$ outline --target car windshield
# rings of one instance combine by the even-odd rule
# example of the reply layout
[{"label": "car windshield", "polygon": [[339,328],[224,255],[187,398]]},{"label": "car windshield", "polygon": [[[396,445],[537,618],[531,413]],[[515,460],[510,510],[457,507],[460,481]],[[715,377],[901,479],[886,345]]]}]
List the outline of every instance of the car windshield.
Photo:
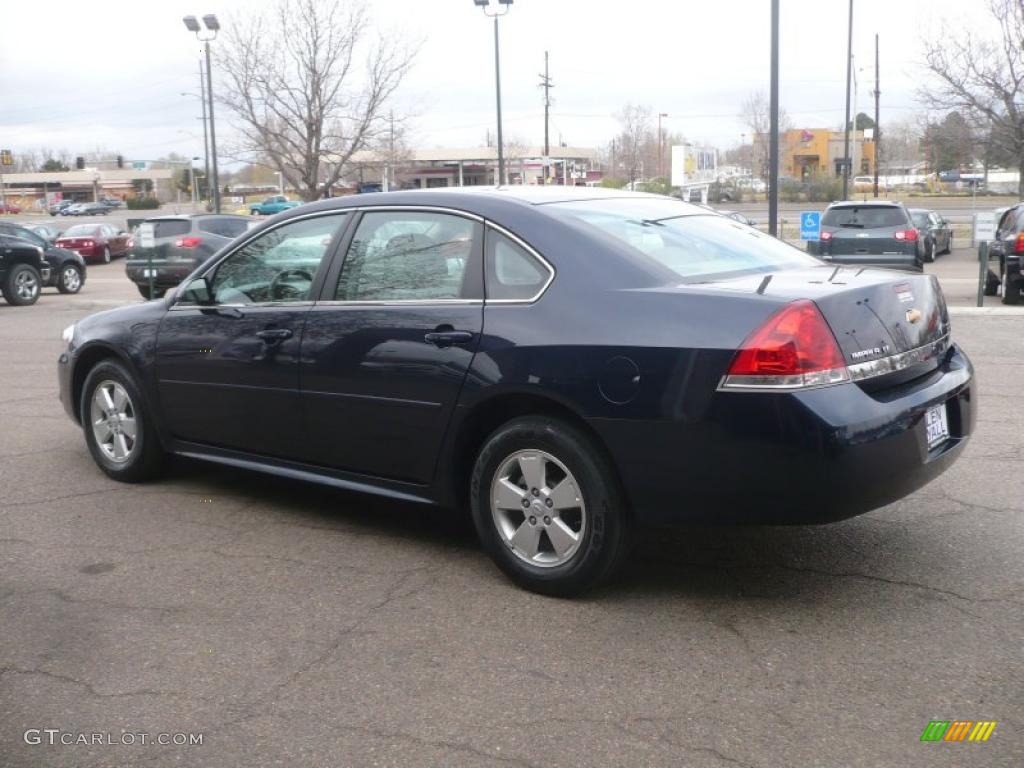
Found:
[{"label": "car windshield", "polygon": [[665,199],[652,198],[639,200],[617,199],[549,204],[546,208],[558,214],[584,222],[619,240],[688,281],[738,273],[766,272],[821,264],[816,259],[775,238],[722,216],[711,214],[693,214],[694,208],[681,202]]},{"label": "car windshield", "polygon": [[911,217],[916,228],[926,228],[930,225],[928,212],[922,211],[920,212],[911,212]]},{"label": "car windshield", "polygon": [[896,206],[878,207],[874,206],[868,207],[845,206],[830,208],[825,214],[822,221],[823,226],[865,229],[891,227],[901,227],[906,225],[906,218],[902,209]]},{"label": "car windshield", "polygon": [[63,233],[63,237],[99,236],[100,232],[99,226],[93,225],[77,225],[71,227]]}]

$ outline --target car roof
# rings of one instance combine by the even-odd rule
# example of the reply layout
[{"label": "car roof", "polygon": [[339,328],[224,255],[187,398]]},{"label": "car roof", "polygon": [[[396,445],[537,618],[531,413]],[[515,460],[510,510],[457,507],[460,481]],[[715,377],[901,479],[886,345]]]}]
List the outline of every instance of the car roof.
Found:
[{"label": "car roof", "polygon": [[240,215],[223,213],[219,214],[215,213],[199,213],[197,214],[168,214],[145,218],[144,222],[171,221],[187,221],[200,219],[217,218],[228,218],[249,221],[249,217]]},{"label": "car roof", "polygon": [[836,201],[831,203],[829,207],[849,206],[864,207],[904,207],[903,203],[899,201],[881,200],[848,200],[844,201]]},{"label": "car roof", "polygon": [[427,190],[406,190],[390,192],[366,193],[331,200],[351,200],[351,205],[378,205],[391,203],[396,204],[421,204],[425,201],[434,202],[441,198],[462,196],[479,199],[504,199],[527,205],[542,205],[561,202],[570,202],[624,198],[628,199],[661,198],[666,196],[608,188],[519,185],[505,186],[485,186],[434,188]]}]

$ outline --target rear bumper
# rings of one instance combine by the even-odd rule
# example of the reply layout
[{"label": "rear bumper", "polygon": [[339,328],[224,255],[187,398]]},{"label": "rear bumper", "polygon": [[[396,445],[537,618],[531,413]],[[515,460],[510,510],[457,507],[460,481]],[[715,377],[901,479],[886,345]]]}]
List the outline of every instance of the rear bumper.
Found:
[{"label": "rear bumper", "polygon": [[154,269],[154,283],[157,287],[164,288],[174,287],[181,283],[197,266],[195,262],[154,262],[151,267],[146,261],[130,262],[126,266],[126,274],[129,280],[139,285],[148,285],[150,279],[145,270]]},{"label": "rear bumper", "polygon": [[[592,419],[591,424],[610,449],[637,518],[650,522],[828,523],[861,514],[909,495],[945,471],[958,457],[975,426],[976,410],[972,365],[962,351],[953,345],[938,370],[907,384],[870,395],[854,383],[795,393],[715,393],[704,418],[695,423]],[[923,416],[931,406],[946,404],[950,438],[932,450],[928,450]]]}]

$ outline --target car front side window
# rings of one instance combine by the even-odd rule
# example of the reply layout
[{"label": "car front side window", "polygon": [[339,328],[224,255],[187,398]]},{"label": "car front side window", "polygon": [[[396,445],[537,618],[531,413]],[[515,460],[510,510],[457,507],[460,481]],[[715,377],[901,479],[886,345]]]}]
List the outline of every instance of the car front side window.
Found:
[{"label": "car front side window", "polygon": [[344,222],[347,214],[341,213],[293,221],[264,233],[234,252],[217,266],[211,285],[212,298],[215,304],[240,304],[292,302],[308,301],[315,276]]}]

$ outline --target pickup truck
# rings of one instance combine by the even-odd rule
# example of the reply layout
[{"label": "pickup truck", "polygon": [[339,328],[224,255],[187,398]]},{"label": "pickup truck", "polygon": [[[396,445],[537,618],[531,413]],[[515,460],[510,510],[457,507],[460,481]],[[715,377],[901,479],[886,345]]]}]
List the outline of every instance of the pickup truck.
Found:
[{"label": "pickup truck", "polygon": [[0,235],[0,291],[7,303],[17,306],[32,305],[38,300],[43,283],[48,282],[51,276],[50,268],[44,258],[43,248],[17,238]]},{"label": "pickup truck", "polygon": [[250,205],[250,215],[272,215],[288,209],[300,206],[302,203],[298,201],[290,201],[282,195],[268,197],[261,203]]}]

